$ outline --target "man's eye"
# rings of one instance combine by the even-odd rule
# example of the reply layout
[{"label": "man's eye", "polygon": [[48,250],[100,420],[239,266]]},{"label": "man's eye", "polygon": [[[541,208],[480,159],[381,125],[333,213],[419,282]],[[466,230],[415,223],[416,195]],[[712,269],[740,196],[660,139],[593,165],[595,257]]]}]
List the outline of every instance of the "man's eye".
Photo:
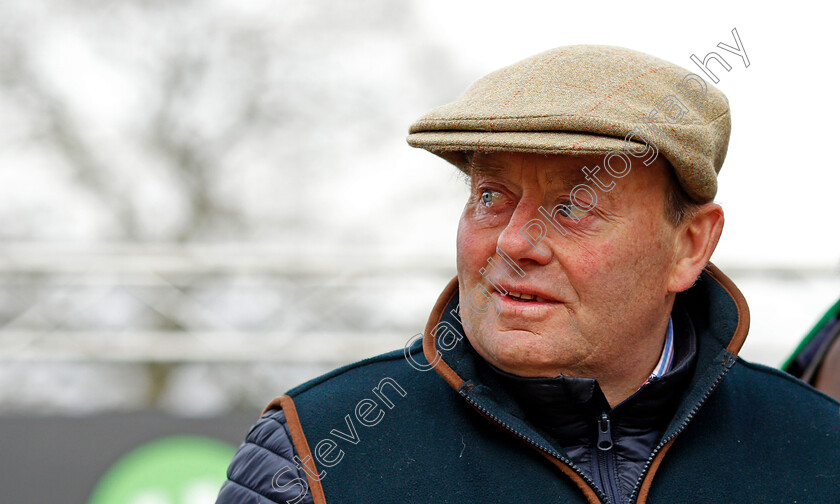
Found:
[{"label": "man's eye", "polygon": [[570,218],[579,218],[582,216],[583,212],[573,205],[563,205],[560,209],[559,213],[565,217]]},{"label": "man's eye", "polygon": [[561,204],[557,205],[555,214],[578,222],[586,216],[587,212],[571,204]]},{"label": "man's eye", "polygon": [[502,194],[498,191],[494,191],[489,189],[486,189],[482,191],[480,199],[482,204],[487,207],[492,206],[501,198]]}]

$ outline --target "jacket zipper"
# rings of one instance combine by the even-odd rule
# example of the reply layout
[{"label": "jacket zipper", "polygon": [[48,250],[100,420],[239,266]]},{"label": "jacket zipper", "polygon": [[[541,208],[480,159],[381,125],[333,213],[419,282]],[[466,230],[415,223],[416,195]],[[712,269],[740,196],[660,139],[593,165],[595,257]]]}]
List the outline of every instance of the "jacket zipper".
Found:
[{"label": "jacket zipper", "polygon": [[[459,395],[465,398],[471,405],[505,429],[536,448],[564,463],[586,482],[602,502],[618,504],[605,494],[592,479],[585,474],[570,460],[564,457],[554,449],[548,448],[535,441],[511,427],[495,415],[472,399],[462,390],[458,390]],[[692,409],[688,416],[684,419],[674,433],[665,438],[656,446],[647,460],[628,500],[629,503],[634,503],[638,496],[641,486],[653,461],[660,450],[683,431],[699,410],[729,370],[733,364],[729,364],[721,371],[699,401]],[[607,422],[607,432],[602,433],[606,442],[608,433],[610,443],[609,447],[610,451],[612,447],[611,430]],[[599,445],[602,440],[601,426],[599,424]],[[611,456],[612,464],[610,468],[614,471],[614,456]],[[602,419],[606,415],[608,421],[608,415],[602,413]],[[614,481],[614,477],[610,476],[609,480]]]},{"label": "jacket zipper", "polygon": [[495,415],[472,399],[463,391],[459,389],[458,393],[468,401],[472,406],[480,411],[506,430],[543,452],[562,462],[572,469],[577,474],[591,487],[601,502],[609,502],[607,496],[600,490],[595,482],[568,459],[564,457],[554,449],[546,447],[527,436],[521,433],[504,422]]},{"label": "jacket zipper", "polygon": [[660,441],[660,443],[656,446],[647,460],[637,481],[630,496],[629,503],[635,503],[642,484],[650,467],[659,451],[667,444],[683,431],[699,410],[726,374],[730,369],[735,360],[734,356],[731,356],[732,361],[723,369],[720,372],[711,386],[706,391],[698,403],[692,409],[689,414],[675,431],[675,432]]},{"label": "jacket zipper", "polygon": [[608,496],[610,502],[616,504],[620,504],[619,492],[616,484],[615,473],[615,456],[612,450],[614,445],[611,431],[610,420],[608,413],[603,412],[597,422],[598,436],[595,448],[595,458],[598,463],[598,470],[602,489]]},{"label": "jacket zipper", "polygon": [[[545,447],[511,427],[495,415],[468,396],[462,389],[457,391],[468,403],[508,431],[543,452],[564,463],[586,482],[602,502],[620,504],[603,493],[594,481],[580,470],[572,461],[564,457],[554,449]],[[681,423],[674,433],[662,439],[650,454],[630,495],[627,503],[634,503],[638,496],[641,486],[653,461],[660,450],[683,431],[699,410],[735,362],[735,356],[729,355],[730,362],[719,373],[712,384],[704,393],[700,400],[692,409],[689,414]],[[612,448],[611,430],[609,426],[607,413],[602,413],[602,419],[607,416],[607,430],[603,434],[605,442],[609,434],[609,449]],[[598,443],[600,444],[602,435],[601,428],[599,424],[599,438]],[[614,471],[614,455],[612,468]],[[615,480],[610,475],[610,481]]]}]

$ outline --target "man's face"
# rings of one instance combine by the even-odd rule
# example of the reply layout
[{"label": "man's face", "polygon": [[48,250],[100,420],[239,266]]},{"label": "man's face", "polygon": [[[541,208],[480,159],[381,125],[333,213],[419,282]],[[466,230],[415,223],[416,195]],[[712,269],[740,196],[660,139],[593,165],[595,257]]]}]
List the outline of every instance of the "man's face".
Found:
[{"label": "man's face", "polygon": [[[457,242],[457,256],[461,314],[468,340],[481,356],[503,370],[524,376],[601,376],[619,363],[623,366],[638,366],[657,358],[662,347],[650,342],[662,342],[673,300],[667,286],[675,255],[676,229],[667,219],[664,212],[669,168],[660,158],[648,167],[635,161],[628,175],[614,180],[602,168],[597,175],[603,186],[615,185],[608,192],[585,179],[581,167],[603,165],[603,157],[507,153],[474,155],[470,195],[460,220]],[[541,207],[549,213],[559,204],[570,204],[570,191],[583,182],[595,191],[575,191],[578,203],[594,207],[587,212],[557,212],[555,219],[567,233],[563,235],[537,210]],[[496,307],[484,315],[470,307],[469,296],[480,310],[490,306],[481,291],[490,292]],[[522,278],[507,265],[497,246],[521,268]],[[526,226],[533,219],[540,219],[548,232],[538,241],[540,225]],[[501,295],[489,280],[503,286],[514,295]],[[516,299],[517,292],[539,297],[532,299]],[[517,283],[513,284],[495,270],[509,273]],[[488,257],[494,260],[497,268],[488,268]],[[525,227],[532,239],[519,231]]]}]

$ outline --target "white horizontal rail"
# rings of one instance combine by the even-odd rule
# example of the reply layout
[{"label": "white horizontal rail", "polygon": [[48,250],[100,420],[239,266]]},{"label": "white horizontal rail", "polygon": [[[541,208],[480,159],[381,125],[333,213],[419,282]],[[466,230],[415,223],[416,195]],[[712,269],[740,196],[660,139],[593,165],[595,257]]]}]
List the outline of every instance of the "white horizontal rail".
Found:
[{"label": "white horizontal rail", "polygon": [[103,254],[19,253],[0,252],[0,273],[68,274],[75,275],[104,274],[139,274],[151,272],[159,274],[271,274],[305,276],[319,276],[335,274],[359,274],[382,275],[401,273],[440,272],[454,272],[454,259],[425,256],[415,258],[357,254],[311,255],[279,255],[244,253],[236,255],[218,254]]},{"label": "white horizontal rail", "polygon": [[88,331],[58,331],[45,333],[37,331],[8,330],[0,332],[0,363],[19,362],[71,361],[76,362],[244,362],[265,361],[283,363],[308,364],[349,362],[403,347],[411,338],[412,334],[378,333],[332,332],[301,334],[270,332],[230,332],[128,331],[124,332]]},{"label": "white horizontal rail", "polygon": [[[260,244],[212,245],[188,244],[134,244],[116,243],[79,246],[21,243],[0,244],[0,274],[28,273],[47,274],[95,275],[111,274],[126,275],[149,273],[166,274],[172,273],[195,274],[271,274],[304,276],[340,274],[386,276],[391,274],[420,273],[437,273],[451,275],[455,267],[454,254],[450,255],[421,250],[413,254],[389,254],[385,252],[345,248],[321,251]],[[721,264],[722,269],[730,275],[801,276],[840,276],[840,265],[818,264]]]}]

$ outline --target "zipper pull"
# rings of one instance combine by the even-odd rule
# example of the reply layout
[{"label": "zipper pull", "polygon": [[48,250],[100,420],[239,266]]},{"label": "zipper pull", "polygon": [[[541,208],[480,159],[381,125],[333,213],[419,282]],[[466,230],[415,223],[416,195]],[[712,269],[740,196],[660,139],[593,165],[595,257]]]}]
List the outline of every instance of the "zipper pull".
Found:
[{"label": "zipper pull", "polygon": [[613,447],[613,442],[611,433],[610,420],[606,412],[603,412],[598,422],[598,437],[597,446],[599,450],[608,451]]}]

